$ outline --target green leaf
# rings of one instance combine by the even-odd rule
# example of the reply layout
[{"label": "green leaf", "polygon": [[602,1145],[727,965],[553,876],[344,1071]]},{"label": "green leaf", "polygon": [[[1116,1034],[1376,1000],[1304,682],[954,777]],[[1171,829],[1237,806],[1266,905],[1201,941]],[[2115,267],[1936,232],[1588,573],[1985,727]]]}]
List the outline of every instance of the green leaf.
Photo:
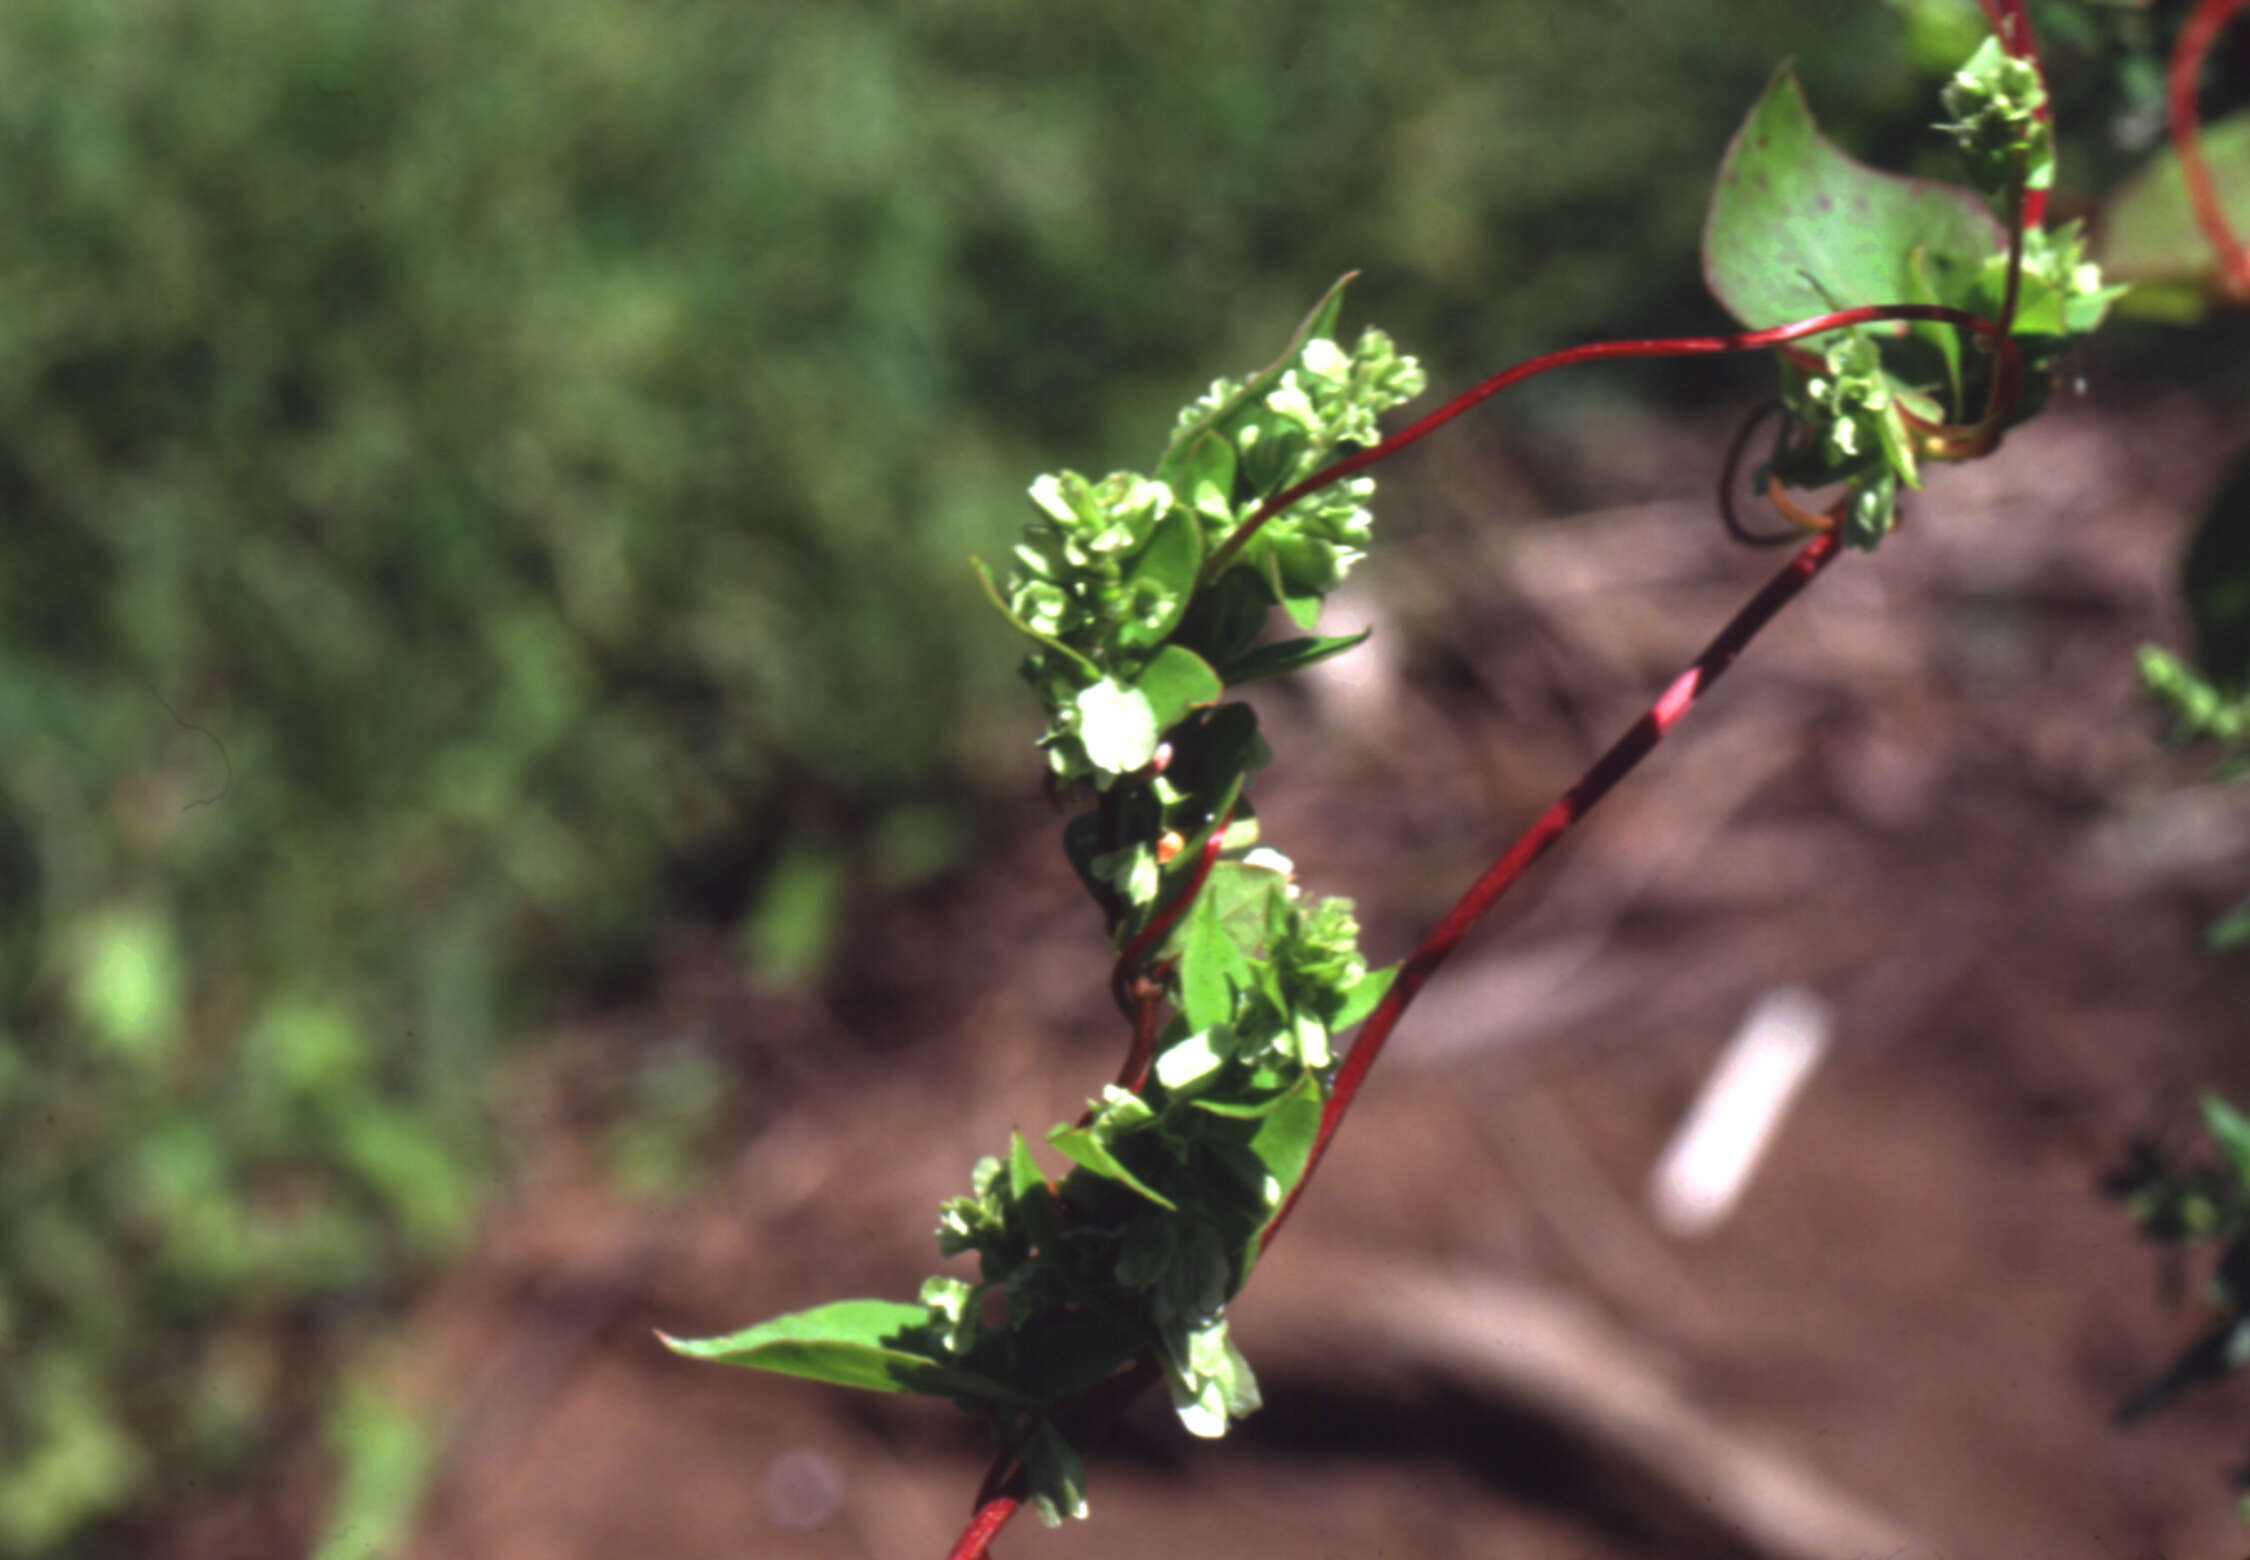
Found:
[{"label": "green leaf", "polygon": [[1214,818],[1235,803],[1246,774],[1267,764],[1271,755],[1260,735],[1254,710],[1244,702],[1220,705],[1200,719],[1180,728],[1173,736],[1174,753],[1165,777],[1185,795],[1208,799]]},{"label": "green leaf", "polygon": [[1224,685],[1209,665],[1193,652],[1177,645],[1166,645],[1142,670],[1132,685],[1150,709],[1158,734],[1179,722],[1194,709],[1216,703],[1224,692]]},{"label": "green leaf", "polygon": [[1144,649],[1162,643],[1171,635],[1188,609],[1203,559],[1203,529],[1194,514],[1174,506],[1157,523],[1152,536],[1135,559],[1124,581],[1128,599],[1163,603],[1162,609],[1132,619],[1119,626],[1115,643],[1126,649]]},{"label": "green leaf", "polygon": [[1337,279],[1293,332],[1281,354],[1229,396],[1177,430],[1157,468],[1156,479],[1175,485],[1182,465],[1203,434],[1228,420],[1247,403],[1264,396],[1297,360],[1307,340],[1334,336],[1341,311],[1344,291],[1358,273],[1350,271]]},{"label": "green leaf", "polygon": [[657,1334],[670,1350],[689,1357],[818,1380],[857,1389],[1024,1402],[1022,1395],[985,1377],[940,1362],[931,1355],[928,1335],[929,1309],[922,1305],[868,1299],[836,1302],[773,1319],[726,1336],[688,1340]]},{"label": "green leaf", "polygon": [[1008,1170],[1011,1200],[1020,1200],[1037,1188],[1043,1188],[1047,1183],[1028,1143],[1019,1130],[1011,1134]]},{"label": "green leaf", "polygon": [[1188,450],[1179,490],[1192,510],[1221,528],[1231,527],[1237,518],[1232,499],[1238,462],[1232,443],[1215,432],[1205,432],[1196,438]]},{"label": "green leaf", "polygon": [[1073,702],[1077,717],[1076,734],[1093,769],[1111,774],[1127,774],[1142,768],[1153,758],[1162,727],[1148,697],[1136,687],[1128,687],[1106,676],[1080,691]]},{"label": "green leaf", "polygon": [[1366,641],[1374,630],[1370,628],[1353,635],[1302,637],[1256,647],[1221,669],[1221,676],[1229,688],[1303,669],[1354,648]]},{"label": "green leaf", "polygon": [[2208,1131],[2223,1153],[2241,1186],[2250,1190],[2250,1118],[2246,1118],[2215,1092],[2206,1092],[2200,1097],[2200,1108]]},{"label": "green leaf", "polygon": [[1089,677],[1099,676],[1099,668],[1084,655],[1058,640],[1029,627],[1009,608],[988,566],[980,559],[972,557],[970,562],[993,606],[1021,633],[1073,662]]},{"label": "green leaf", "polygon": [[1330,1030],[1339,1034],[1368,1017],[1386,994],[1396,977],[1399,966],[1368,970],[1346,995],[1344,1002],[1330,1021]]},{"label": "green leaf", "polygon": [[1294,1083],[1256,1098],[1195,1100],[1188,1103],[1194,1108],[1214,1116],[1235,1120],[1259,1120],[1269,1115],[1294,1098],[1299,1084]]},{"label": "green leaf", "polygon": [[1176,939],[1181,1009],[1189,1032],[1204,1032],[1227,1024],[1233,1016],[1235,988],[1245,983],[1250,966],[1222,921],[1218,896],[1205,891],[1190,910]]},{"label": "green leaf", "polygon": [[[2215,293],[2220,275],[2215,253],[2195,218],[2176,150],[2166,146],[2104,203],[2098,249],[2099,264],[2113,280],[2143,286],[2195,288]],[[2250,113],[2239,113],[2204,128],[2199,142],[2222,208],[2240,229],[2250,225]]]},{"label": "green leaf", "polygon": [[1711,293],[1742,323],[1756,329],[1827,313],[1839,307],[1902,302],[1935,291],[1940,302],[1958,303],[1988,256],[2004,248],[2005,234],[1976,193],[1958,186],[1882,173],[1858,162],[1821,136],[1791,68],[1783,66],[1753,109],[1723,161],[1704,233],[1704,271]]},{"label": "green leaf", "polygon": [[1085,1170],[1104,1179],[1116,1181],[1167,1210],[1178,1212],[1177,1204],[1145,1184],[1117,1159],[1101,1136],[1091,1129],[1059,1125],[1050,1133],[1047,1141],[1059,1152]]},{"label": "green leaf", "polygon": [[1308,1072],[1270,1109],[1265,1112],[1248,1145],[1285,1196],[1301,1178],[1319,1130],[1323,1109],[1323,1092],[1317,1077]]},{"label": "green leaf", "polygon": [[1022,1386],[1037,1402],[1052,1404],[1078,1397],[1141,1355],[1147,1347],[1146,1332],[1122,1319],[1063,1312],[1044,1315],[1010,1338],[1003,1334],[987,1335],[999,1344],[998,1354],[1005,1357],[1009,1366],[1008,1379]]},{"label": "green leaf", "polygon": [[1088,811],[1075,815],[1065,823],[1062,833],[1064,853],[1085,887],[1098,901],[1106,903],[1114,896],[1115,890],[1104,875],[1096,870],[1094,863],[1105,854],[1102,823],[1098,811]]},{"label": "green leaf", "polygon": [[1273,603],[1257,572],[1233,567],[1197,592],[1183,621],[1175,633],[1174,642],[1195,650],[1213,665],[1233,662],[1249,651],[1263,627]]},{"label": "green leaf", "polygon": [[1081,1457],[1048,1419],[1041,1416],[1023,1451],[1029,1493],[1037,1516],[1044,1526],[1057,1527],[1066,1519],[1086,1517],[1089,1510],[1085,1492],[1086,1476]]}]

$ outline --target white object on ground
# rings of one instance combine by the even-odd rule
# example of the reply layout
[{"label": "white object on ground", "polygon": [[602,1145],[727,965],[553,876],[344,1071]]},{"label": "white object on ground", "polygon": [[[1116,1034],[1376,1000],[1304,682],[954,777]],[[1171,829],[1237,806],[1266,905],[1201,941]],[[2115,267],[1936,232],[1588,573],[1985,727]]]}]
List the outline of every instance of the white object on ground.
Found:
[{"label": "white object on ground", "polygon": [[1654,1217],[1662,1228],[1679,1239],[1708,1235],[1732,1213],[1788,1108],[1827,1048],[1834,1021],[1833,1008],[1817,994],[1802,987],[1781,987],[1759,1000],[1708,1076],[1699,1095],[1651,1173],[1647,1194]]}]

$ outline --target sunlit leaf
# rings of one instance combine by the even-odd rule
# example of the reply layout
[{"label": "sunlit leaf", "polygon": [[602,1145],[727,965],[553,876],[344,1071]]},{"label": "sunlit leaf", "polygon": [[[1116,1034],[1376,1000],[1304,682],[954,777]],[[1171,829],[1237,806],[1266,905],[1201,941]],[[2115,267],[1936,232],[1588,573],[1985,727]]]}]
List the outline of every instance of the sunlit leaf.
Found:
[{"label": "sunlit leaf", "polygon": [[937,1361],[928,1351],[929,1310],[923,1305],[867,1299],[837,1302],[779,1317],[729,1335],[702,1339],[678,1339],[658,1334],[667,1347],[682,1355],[872,1391],[909,1392],[1021,1402],[1023,1396],[987,1378]]},{"label": "sunlit leaf", "polygon": [[1704,238],[1704,274],[1712,294],[1748,327],[1768,327],[1850,306],[1902,302],[1934,292],[1940,302],[1959,303],[1988,256],[2005,248],[2005,234],[1980,197],[1963,187],[1884,173],[1858,162],[1820,134],[1792,69],[1784,66],[1758,101],[1725,156],[1708,213]]}]

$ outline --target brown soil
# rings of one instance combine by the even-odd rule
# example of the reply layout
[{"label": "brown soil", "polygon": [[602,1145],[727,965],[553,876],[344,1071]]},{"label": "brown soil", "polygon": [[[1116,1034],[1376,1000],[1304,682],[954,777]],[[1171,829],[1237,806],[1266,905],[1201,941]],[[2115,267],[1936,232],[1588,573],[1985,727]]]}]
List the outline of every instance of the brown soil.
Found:
[{"label": "brown soil", "polygon": [[[1048,1534],[1025,1521],[998,1548],[1021,1557],[1699,1557],[1790,1552],[1679,1468],[1721,1443],[1761,1449],[1783,1480],[1760,1510],[1824,1489],[1898,1535],[1894,1556],[2204,1558],[2243,1551],[2225,1476],[2250,1447],[2236,1385],[2121,1433],[2108,1417],[2198,1326],[2097,1180],[2134,1132],[2183,1116],[2195,1086],[2245,1084],[2246,967],[2197,953],[2196,931],[2250,881],[2250,797],[2193,785],[2203,766],[2157,752],[2131,666],[2138,642],[2180,635],[2165,591],[2180,541],[2225,452],[2216,422],[2188,404],[2050,415],[1981,467],[1939,474],[1892,545],[1840,563],[1495,919],[1408,1019],[1291,1229],[1235,1312],[1268,1406],[1222,1444],[1191,1443],[1156,1400],[1139,1404],[1091,1464],[1093,1520]],[[402,1375],[452,1428],[415,1553],[430,1557],[940,1557],[963,1518],[988,1450],[946,1404],[858,1395],[670,1359],[650,1331],[713,1332],[848,1294],[907,1296],[934,1262],[933,1209],[1008,1132],[1070,1117],[1113,1067],[1123,1036],[1103,997],[1100,936],[1039,814],[1002,829],[973,869],[855,916],[843,969],[822,995],[761,993],[740,979],[717,937],[680,934],[655,1009],[580,1026],[522,1093],[528,1170],[476,1253],[420,1314]],[[1390,958],[1609,739],[1779,561],[1725,544],[1698,493],[1723,429],[1636,429],[1570,520],[1489,526],[1555,499],[1498,454],[1409,501],[1443,517],[1368,565],[1369,651],[1260,699],[1279,763],[1258,788],[1266,831],[1316,888],[1355,895],[1377,955]],[[1836,1040],[1729,1222],[1691,1243],[1658,1232],[1641,1188],[1710,1064],[1754,1001],[1783,983],[1810,987],[1835,1007]],[[740,1104],[713,1174],[690,1201],[655,1212],[609,1193],[564,1100],[610,1049],[662,1034],[703,1038],[740,1069]],[[1536,1391],[1412,1325],[1416,1294],[1487,1283],[1495,1318],[1526,1295],[1586,1324]],[[1571,1376],[1663,1382],[1680,1412],[1647,1438],[1569,1394]]]}]

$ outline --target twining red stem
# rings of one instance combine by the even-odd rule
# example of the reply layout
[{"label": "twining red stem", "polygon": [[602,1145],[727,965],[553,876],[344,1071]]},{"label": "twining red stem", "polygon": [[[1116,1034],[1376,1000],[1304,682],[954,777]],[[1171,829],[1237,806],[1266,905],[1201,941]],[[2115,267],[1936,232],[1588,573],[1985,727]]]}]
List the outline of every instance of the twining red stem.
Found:
[{"label": "twining red stem", "polygon": [[1379,443],[1337,461],[1263,502],[1213,553],[1203,568],[1203,579],[1215,579],[1268,520],[1297,501],[1402,451],[1501,391],[1550,370],[1580,363],[1618,359],[1702,355],[1761,350],[1851,326],[1882,321],[1934,321],[1972,330],[1998,355],[2002,404],[2012,404],[2021,389],[2021,359],[2011,338],[1994,322],[1962,310],[1937,305],[1893,304],[1856,307],[1765,329],[1720,336],[1645,339],[1592,343],[1542,355],[1494,375]]},{"label": "twining red stem", "polygon": [[[1339,1069],[1306,1169],[1260,1240],[1268,1246],[1302,1193],[1357,1090],[1412,996],[1467,932],[1532,862],[1643,758],[1758,631],[1835,557],[1841,542],[1834,530],[1814,538],[1725,628],[1655,704],[1510,851],[1478,880],[1403,968]],[[2020,386],[2021,360],[2012,341],[1993,322],[1959,310],[1933,305],[1900,304],[1853,308],[1786,325],[1728,336],[1597,343],[1544,355],[1494,376],[1380,443],[1335,463],[1265,502],[1227,539],[1206,564],[1205,578],[1215,577],[1266,520],[1297,500],[1399,452],[1498,392],[1552,368],[1598,360],[1758,350],[1849,326],[1884,320],[1928,320],[1970,328],[1995,351],[2008,401]],[[945,1560],[985,1560],[990,1543],[1022,1507],[1028,1491],[1028,1473],[1013,1451],[1003,1453],[988,1472],[971,1518]],[[1127,945],[1112,977],[1121,995],[1145,955],[1194,900],[1213,865],[1225,820],[1213,828],[1192,881]],[[1073,1423],[1089,1430],[1104,1426],[1157,1377],[1153,1365],[1143,1359],[1072,1404]]]},{"label": "twining red stem", "polygon": [[[1129,943],[1112,969],[1112,995],[1133,1026],[1131,1039],[1115,1085],[1131,1093],[1139,1093],[1152,1064],[1158,1031],[1157,1018],[1162,992],[1156,980],[1147,977],[1142,961],[1189,909],[1204,886],[1222,850],[1233,810],[1230,806],[1212,826],[1189,879],[1174,896]],[[1092,1120],[1093,1110],[1090,1105],[1077,1124],[1083,1128]]]},{"label": "twining red stem", "polygon": [[1000,1493],[980,1504],[970,1522],[947,1553],[946,1560],[983,1560],[992,1541],[1022,1505],[1024,1497],[1019,1493]]},{"label": "twining red stem", "polygon": [[[1476,923],[1538,857],[1636,765],[1734,660],[1743,646],[1838,555],[1840,540],[1834,531],[1815,537],[1732,619],[1643,716],[1467,892],[1405,964],[1339,1070],[1307,1167],[1260,1241],[1269,1246],[1312,1175],[1358,1089],[1413,996]],[[948,1551],[945,1560],[986,1560],[990,1545],[1028,1498],[1028,1473],[1015,1451],[996,1458],[979,1490],[972,1518]],[[1158,1376],[1145,1359],[1101,1384],[1069,1408],[1071,1439],[1106,1426]],[[1193,899],[1192,888],[1175,902],[1182,907]]]},{"label": "twining red stem", "polygon": [[1224,837],[1233,815],[1230,807],[1212,826],[1191,876],[1178,892],[1130,941],[1113,966],[1112,991],[1121,1008],[1131,1017],[1134,1010],[1129,1000],[1129,983],[1147,953],[1159,944],[1192,904],[1206,882],[1223,847]]},{"label": "twining red stem", "polygon": [[2223,287],[2237,297],[2250,297],[2250,255],[2222,209],[2200,141],[2198,94],[2203,64],[2223,27],[2242,7],[2246,0],[2201,0],[2178,37],[2168,72],[2168,101],[2171,132],[2196,221],[2218,257]]},{"label": "twining red stem", "polygon": [[1312,1177],[1359,1088],[1408,1005],[1438,967],[1517,880],[1647,754],[1705,690],[1726,670],[1744,646],[1838,555],[1841,540],[1833,530],[1814,538],[1732,619],[1638,721],[1471,886],[1401,968],[1337,1072],[1306,1169],[1265,1233],[1262,1244],[1271,1242]]}]

